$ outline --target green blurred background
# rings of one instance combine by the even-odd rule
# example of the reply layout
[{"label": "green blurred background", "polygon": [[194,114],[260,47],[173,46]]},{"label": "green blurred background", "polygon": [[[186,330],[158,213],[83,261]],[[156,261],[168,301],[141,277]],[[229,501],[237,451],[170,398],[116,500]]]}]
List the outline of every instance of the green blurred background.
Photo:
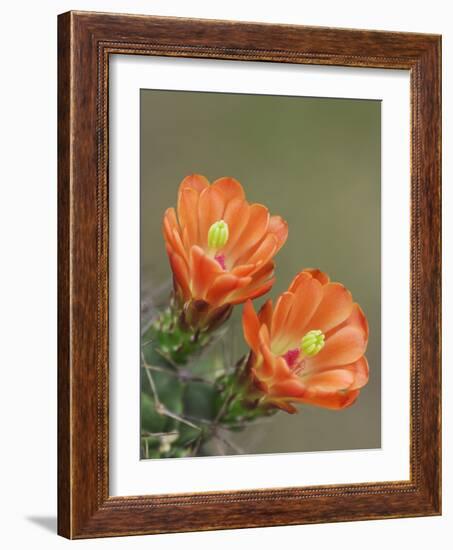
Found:
[{"label": "green blurred background", "polygon": [[[233,438],[248,453],[263,453],[347,449],[379,448],[381,444],[380,291],[380,169],[381,106],[380,101],[150,90],[141,90],[141,284],[143,293],[164,286],[171,279],[161,231],[162,217],[165,209],[176,204],[177,189],[184,176],[194,172],[203,174],[211,181],[222,176],[233,176],[242,183],[249,201],[264,203],[273,214],[282,215],[289,223],[289,238],[277,257],[277,281],[269,295],[273,299],[286,288],[295,274],[305,267],[318,267],[349,288],[367,316],[370,326],[370,339],[367,354],[370,366],[370,380],[355,405],[343,411],[331,411],[303,405],[297,415],[279,413],[262,425],[252,426]],[[232,319],[233,343],[237,357],[246,350],[240,325],[241,306],[237,306]]]}]

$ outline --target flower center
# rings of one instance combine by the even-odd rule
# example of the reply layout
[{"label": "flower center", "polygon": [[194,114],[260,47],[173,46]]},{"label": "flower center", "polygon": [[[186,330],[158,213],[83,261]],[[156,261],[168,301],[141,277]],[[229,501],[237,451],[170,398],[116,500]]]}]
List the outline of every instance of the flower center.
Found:
[{"label": "flower center", "polygon": [[325,336],[321,330],[313,330],[306,333],[302,339],[300,347],[298,348],[289,349],[286,353],[282,355],[288,366],[296,374],[300,374],[306,366],[305,358],[315,356],[325,346]]},{"label": "flower center", "polygon": [[218,254],[213,258],[216,260],[223,270],[227,269],[226,268],[225,259],[225,255],[223,254]]},{"label": "flower center", "polygon": [[316,355],[321,351],[325,344],[325,337],[324,333],[320,330],[311,330],[305,334],[301,341],[300,348],[301,352],[308,357],[312,357]]},{"label": "flower center", "polygon": [[283,356],[283,357],[290,368],[293,368],[297,363],[299,358],[300,352],[298,348],[294,348],[287,351]]},{"label": "flower center", "polygon": [[297,375],[301,374],[304,369],[306,365],[305,360],[299,348],[294,348],[289,350],[282,356],[285,360],[288,366],[292,371],[293,373]]},{"label": "flower center", "polygon": [[210,250],[214,252],[223,248],[227,244],[229,236],[229,231],[228,224],[223,220],[218,220],[210,226],[208,233],[208,246]]}]

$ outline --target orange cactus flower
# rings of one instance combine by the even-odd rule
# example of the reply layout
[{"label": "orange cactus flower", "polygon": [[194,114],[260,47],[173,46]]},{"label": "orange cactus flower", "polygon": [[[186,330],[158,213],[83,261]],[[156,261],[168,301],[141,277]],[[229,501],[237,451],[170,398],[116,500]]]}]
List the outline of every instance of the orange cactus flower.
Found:
[{"label": "orange cactus flower", "polygon": [[350,292],[340,283],[330,281],[327,275],[318,270],[308,269],[299,273],[286,291],[278,298],[274,309],[270,300],[265,303],[257,315],[250,301],[245,304],[243,314],[243,329],[245,338],[252,351],[248,363],[248,369],[262,403],[278,407],[291,413],[298,411],[291,403],[304,403],[331,409],[342,409],[354,403],[362,387],[367,383],[369,375],[368,363],[365,354],[369,333],[367,319],[358,304],[354,303]]},{"label": "orange cactus flower", "polygon": [[186,320],[192,326],[201,327],[215,323],[216,319],[224,319],[231,311],[232,306],[260,296],[268,292],[274,282],[273,274],[274,268],[273,258],[287,239],[287,224],[280,216],[271,216],[267,208],[260,204],[248,204],[242,185],[235,178],[223,177],[210,184],[204,176],[195,174],[185,177],[179,186],[177,208],[168,208],[164,215],[163,230],[167,252],[173,273],[175,292],[179,302],[184,305]]}]

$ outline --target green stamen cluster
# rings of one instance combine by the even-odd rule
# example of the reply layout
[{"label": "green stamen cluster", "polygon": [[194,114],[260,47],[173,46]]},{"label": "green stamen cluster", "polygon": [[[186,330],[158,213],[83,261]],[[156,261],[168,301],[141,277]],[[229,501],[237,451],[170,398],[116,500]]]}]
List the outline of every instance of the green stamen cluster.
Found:
[{"label": "green stamen cluster", "polygon": [[224,220],[220,220],[212,224],[208,232],[208,245],[210,249],[214,250],[218,250],[222,248],[227,244],[229,236],[229,231],[228,224]]},{"label": "green stamen cluster", "polygon": [[301,343],[301,351],[307,356],[312,357],[318,354],[325,345],[325,336],[321,330],[312,330],[307,333],[303,336]]}]

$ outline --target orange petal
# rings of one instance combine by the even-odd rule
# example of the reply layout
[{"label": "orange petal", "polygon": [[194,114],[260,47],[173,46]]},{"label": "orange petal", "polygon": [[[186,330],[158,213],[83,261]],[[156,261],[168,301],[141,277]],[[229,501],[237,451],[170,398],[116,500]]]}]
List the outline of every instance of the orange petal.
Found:
[{"label": "orange petal", "polygon": [[216,180],[212,183],[212,187],[219,191],[223,195],[225,204],[234,199],[245,200],[245,194],[242,186],[239,181],[231,177],[223,177]]},{"label": "orange petal", "polygon": [[236,243],[228,248],[229,252],[230,262],[239,264],[246,263],[256,263],[251,260],[246,259],[253,254],[253,252],[265,235],[268,228],[270,215],[268,209],[264,206],[260,204],[252,204],[249,208],[249,216],[247,224],[238,237]]},{"label": "orange petal", "polygon": [[270,334],[268,329],[266,325],[261,325],[259,331],[259,337],[260,345],[266,347],[268,352],[270,353],[269,349],[270,343]]},{"label": "orange petal", "polygon": [[169,251],[169,260],[175,281],[180,288],[183,293],[184,299],[190,298],[189,274],[188,269],[186,264],[182,258],[176,254]]},{"label": "orange petal", "polygon": [[197,207],[199,196],[203,189],[209,187],[209,182],[204,176],[197,174],[193,174],[184,178],[181,183],[179,189],[177,206],[178,216],[183,234],[186,238],[184,241],[186,247],[189,248],[194,244],[198,244],[198,216],[194,216],[194,212],[197,212]]},{"label": "orange petal", "polygon": [[172,233],[173,233],[173,247],[175,252],[180,255],[187,265],[188,265],[188,258],[187,253],[183,245],[180,235],[179,231],[175,228]]},{"label": "orange petal", "polygon": [[306,330],[317,329],[321,330],[325,333],[340,324],[348,318],[352,310],[352,297],[350,292],[340,283],[328,283],[322,287],[323,293],[322,299],[318,307],[308,325]]},{"label": "orange petal", "polygon": [[235,292],[230,298],[230,304],[235,305],[242,303],[246,300],[249,299],[253,300],[267,293],[272,287],[275,281],[275,278],[272,278],[259,286],[251,288],[252,287],[246,287],[242,289]]},{"label": "orange petal", "polygon": [[273,314],[273,311],[272,300],[269,299],[264,303],[259,311],[258,316],[259,320],[261,324],[265,324],[268,328],[269,332],[270,331]]},{"label": "orange petal", "polygon": [[269,333],[266,326],[262,325],[259,331],[259,352],[263,359],[263,361],[259,368],[256,372],[259,379],[264,381],[268,381],[273,378],[274,372],[274,365],[276,358],[272,353],[269,348]]},{"label": "orange petal", "polygon": [[175,252],[176,252],[183,258],[187,261],[187,255],[181,240],[180,232],[174,208],[168,208],[165,212],[162,227],[163,225],[163,231],[166,244]]},{"label": "orange petal", "polygon": [[273,383],[270,389],[270,395],[277,396],[289,398],[300,398],[304,395],[305,391],[305,387],[299,378],[296,375],[292,374],[286,378],[274,384]]},{"label": "orange petal", "polygon": [[199,243],[199,226],[197,212],[199,200],[199,192],[191,187],[185,187],[180,190],[178,201],[178,216],[183,233],[186,237],[185,242],[185,246],[189,248],[194,245]]},{"label": "orange petal", "polygon": [[205,188],[209,186],[209,182],[205,176],[198,174],[192,174],[185,177],[182,181],[179,188],[180,193],[184,189],[189,188],[193,189],[199,193]]},{"label": "orange petal", "polygon": [[300,277],[298,284],[294,291],[294,299],[289,313],[280,337],[279,338],[279,346],[284,346],[284,350],[294,347],[298,347],[303,336],[307,332],[306,328],[318,306],[322,298],[322,287],[320,283],[309,275],[305,273],[305,277]]},{"label": "orange petal", "polygon": [[[218,306],[222,304],[233,304],[237,291],[250,285],[252,281],[252,277],[236,277],[230,273],[224,273],[216,278],[211,288],[212,294],[208,294],[208,301]],[[233,285],[232,279],[236,282]],[[212,298],[212,302],[209,298],[210,295]]]},{"label": "orange petal", "polygon": [[294,277],[288,288],[289,293],[290,292],[295,293],[299,286],[301,285],[305,285],[306,284],[308,280],[312,279],[312,278],[311,274],[305,271],[301,271]]},{"label": "orange petal", "polygon": [[351,313],[347,319],[342,323],[330,331],[329,335],[332,335],[339,330],[347,326],[354,327],[362,331],[364,335],[364,338],[368,341],[369,332],[369,328],[367,320],[362,310],[358,304],[354,303],[352,307]]},{"label": "orange petal", "polygon": [[253,276],[254,284],[260,284],[264,281],[271,277],[274,273],[275,264],[270,261],[264,264],[260,261],[259,266],[255,264],[255,271],[253,272]]},{"label": "orange petal", "polygon": [[[285,324],[294,300],[294,294],[290,292],[285,292],[280,295],[276,303],[275,309],[272,318],[271,333],[273,348],[278,345],[279,338],[284,334],[285,328]],[[279,348],[279,352],[283,353],[285,350]]]},{"label": "orange petal", "polygon": [[350,317],[346,321],[346,325],[360,327],[364,334],[366,341],[368,341],[369,333],[369,327],[367,319],[363,311],[360,306],[356,303],[354,303]]},{"label": "orange petal", "polygon": [[[212,224],[223,218],[224,208],[224,199],[221,193],[212,187],[208,187],[201,192],[198,203],[199,235],[199,242],[202,247],[207,247],[208,231]],[[196,212],[192,212],[192,216],[196,217]]]},{"label": "orange petal", "polygon": [[175,210],[174,208],[167,208],[164,214],[164,219],[167,223],[169,228],[172,229],[175,227],[179,227],[176,215]]},{"label": "orange petal", "polygon": [[233,290],[237,288],[239,282],[239,278],[229,273],[225,273],[217,276],[215,280],[210,288],[207,293],[206,300],[212,305],[216,305],[221,303],[225,303],[228,296]]},{"label": "orange petal", "polygon": [[258,266],[266,264],[275,254],[277,250],[278,244],[277,238],[272,234],[268,233],[265,237],[252,255],[248,260],[247,263],[254,263]]},{"label": "orange petal", "polygon": [[325,346],[317,355],[306,359],[307,368],[311,370],[319,368],[323,369],[330,366],[333,367],[351,364],[359,359],[365,352],[367,343],[364,332],[354,327],[345,327],[326,339]]},{"label": "orange petal", "polygon": [[247,300],[244,305],[243,309],[242,322],[244,337],[247,343],[252,350],[257,354],[259,353],[259,337],[260,323],[253,306],[251,300]]},{"label": "orange petal", "polygon": [[244,265],[239,265],[235,267],[231,270],[231,273],[237,276],[246,276],[250,274],[256,269],[256,265],[254,264],[242,264]]},{"label": "orange petal", "polygon": [[288,234],[288,224],[284,219],[279,216],[270,216],[268,231],[276,236],[278,241],[277,252],[281,248],[286,241]]},{"label": "orange petal", "polygon": [[[349,372],[354,376],[354,381],[349,389],[360,389],[367,384],[369,376],[369,369],[368,362],[365,356],[361,356],[357,361],[348,365],[341,366],[341,369]],[[309,360],[304,368],[302,376],[307,376],[324,373],[333,370],[337,370],[338,366],[326,366],[320,367],[319,365],[314,367]]]},{"label": "orange petal", "polygon": [[272,277],[274,270],[274,264],[270,262],[264,265],[257,273],[253,274],[253,277],[246,277],[249,281],[247,285],[239,287],[231,299],[234,300],[230,303],[235,304],[244,302],[247,298],[254,299],[268,292],[275,282],[275,277]]},{"label": "orange petal", "polygon": [[311,274],[313,278],[317,279],[322,285],[324,285],[330,282],[330,280],[329,276],[320,270],[315,268],[308,268],[303,271],[305,272]]},{"label": "orange petal", "polygon": [[233,199],[226,206],[224,214],[224,221],[228,224],[229,232],[229,238],[227,243],[223,250],[227,254],[235,247],[244,229],[248,223],[250,212],[250,206],[246,201],[239,199]]},{"label": "orange petal", "polygon": [[293,377],[294,375],[284,358],[280,356],[276,358],[274,365],[274,374],[273,383],[278,383],[276,382],[284,381],[288,379],[288,377]]},{"label": "orange petal", "polygon": [[339,410],[351,406],[356,400],[360,392],[359,390],[353,390],[342,392],[324,392],[313,390],[305,391],[304,397],[297,399],[299,402],[334,410]]},{"label": "orange petal", "polygon": [[365,356],[362,356],[359,360],[352,364],[341,368],[348,370],[354,375],[354,381],[350,388],[352,390],[359,389],[366,385],[368,381],[369,377],[369,367],[368,362]]},{"label": "orange petal", "polygon": [[353,373],[346,369],[334,369],[323,372],[313,374],[306,377],[302,376],[301,379],[305,386],[310,388],[311,391],[328,392],[346,391],[352,386],[355,377]]},{"label": "orange petal", "polygon": [[218,262],[206,255],[201,248],[197,246],[193,246],[190,251],[190,268],[192,292],[193,299],[204,299],[217,276],[224,273]]}]

